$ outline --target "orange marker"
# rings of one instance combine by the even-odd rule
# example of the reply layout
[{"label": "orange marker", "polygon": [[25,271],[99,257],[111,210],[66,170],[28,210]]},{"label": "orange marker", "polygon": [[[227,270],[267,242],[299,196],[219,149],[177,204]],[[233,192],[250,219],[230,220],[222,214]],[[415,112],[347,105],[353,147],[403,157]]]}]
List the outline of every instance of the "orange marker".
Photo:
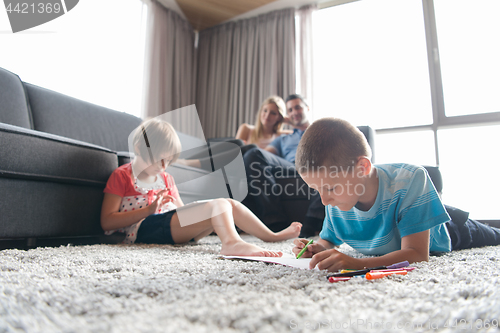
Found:
[{"label": "orange marker", "polygon": [[374,271],[367,273],[366,274],[366,279],[370,280],[382,278],[387,276],[395,274],[400,275],[406,275],[408,271],[404,270],[398,270],[400,271],[381,272]]}]

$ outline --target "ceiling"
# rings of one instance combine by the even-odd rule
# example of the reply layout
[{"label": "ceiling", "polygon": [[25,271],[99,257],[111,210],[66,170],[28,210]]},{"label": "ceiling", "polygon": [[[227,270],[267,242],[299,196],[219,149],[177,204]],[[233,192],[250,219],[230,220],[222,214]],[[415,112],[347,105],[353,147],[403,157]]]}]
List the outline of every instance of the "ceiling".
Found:
[{"label": "ceiling", "polygon": [[303,5],[312,3],[323,2],[326,0],[232,0],[157,0],[164,6],[177,12],[184,18],[190,22],[194,30],[200,31],[224,22],[253,16],[274,10],[290,7],[298,8]]},{"label": "ceiling", "polygon": [[176,0],[177,3],[194,29],[199,31],[212,26],[216,25],[252,10],[275,1],[276,0]]}]

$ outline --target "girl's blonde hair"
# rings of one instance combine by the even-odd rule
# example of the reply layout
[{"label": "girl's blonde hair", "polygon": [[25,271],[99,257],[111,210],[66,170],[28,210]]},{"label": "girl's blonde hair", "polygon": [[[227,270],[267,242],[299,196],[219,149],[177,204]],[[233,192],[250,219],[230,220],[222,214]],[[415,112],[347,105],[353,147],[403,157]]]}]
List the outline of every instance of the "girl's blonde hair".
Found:
[{"label": "girl's blonde hair", "polygon": [[273,133],[278,133],[278,131],[282,130],[283,122],[286,112],[285,113],[286,108],[285,104],[282,98],[278,96],[273,95],[264,100],[260,107],[256,117],[255,130],[252,132],[248,143],[257,143],[262,136],[263,132],[263,126],[261,120],[260,121],[261,114],[265,106],[272,103],[276,105],[281,116],[280,119],[276,123],[273,128]]},{"label": "girl's blonde hair", "polygon": [[179,138],[171,124],[165,121],[153,118],[143,122],[135,131],[133,141],[135,153],[140,156],[146,162],[152,164],[159,161],[163,154],[170,153],[169,160],[170,160],[170,164],[175,162],[178,158],[182,148]]}]

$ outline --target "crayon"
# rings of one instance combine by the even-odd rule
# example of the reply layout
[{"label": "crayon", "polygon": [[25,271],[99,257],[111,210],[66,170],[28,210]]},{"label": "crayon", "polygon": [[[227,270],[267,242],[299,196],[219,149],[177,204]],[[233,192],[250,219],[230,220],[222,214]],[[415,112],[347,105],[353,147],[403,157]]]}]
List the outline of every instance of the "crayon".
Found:
[{"label": "crayon", "polygon": [[302,256],[305,251],[307,251],[307,247],[314,242],[313,241],[312,238],[298,254],[297,253],[296,259],[298,259]]},{"label": "crayon", "polygon": [[396,269],[405,267],[409,266],[409,262],[408,261],[404,261],[402,262],[387,266],[382,266],[370,268],[368,268],[361,270],[356,270],[351,272],[339,273],[335,273],[327,276],[327,278],[332,277],[349,277],[361,275],[364,275],[370,271],[379,270]]},{"label": "crayon", "polygon": [[328,281],[332,283],[343,281],[347,281],[351,279],[351,277],[330,277],[329,276]]},{"label": "crayon", "polygon": [[407,271],[411,271],[417,268],[414,267],[405,267],[401,268],[392,269],[380,270],[375,270],[371,272],[385,272],[398,271],[403,270]]}]

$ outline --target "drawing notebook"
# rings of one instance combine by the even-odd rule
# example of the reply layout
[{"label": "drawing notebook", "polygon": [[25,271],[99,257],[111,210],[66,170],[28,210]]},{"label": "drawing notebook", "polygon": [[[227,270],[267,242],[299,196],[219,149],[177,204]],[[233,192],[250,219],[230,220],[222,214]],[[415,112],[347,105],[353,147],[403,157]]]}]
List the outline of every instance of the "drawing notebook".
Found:
[{"label": "drawing notebook", "polygon": [[[302,269],[309,269],[309,263],[311,260],[311,258],[303,258],[297,259],[292,255],[287,255],[285,254],[281,257],[269,257],[247,256],[221,256],[222,258],[227,259],[236,259],[256,261],[260,261],[268,263],[278,264]],[[319,269],[316,266],[315,269]]]}]

